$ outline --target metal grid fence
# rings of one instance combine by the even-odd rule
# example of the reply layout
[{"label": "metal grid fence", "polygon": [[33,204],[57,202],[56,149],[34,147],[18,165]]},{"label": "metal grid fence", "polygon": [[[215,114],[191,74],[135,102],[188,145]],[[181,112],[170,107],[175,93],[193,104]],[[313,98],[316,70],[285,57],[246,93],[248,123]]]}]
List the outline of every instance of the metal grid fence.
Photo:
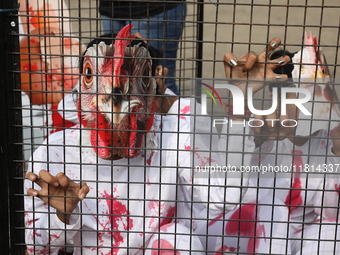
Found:
[{"label": "metal grid fence", "polygon": [[[328,0],[258,0],[160,1],[99,1],[22,0],[1,2],[2,39],[1,66],[3,89],[0,108],[4,117],[1,142],[3,209],[1,214],[6,224],[1,236],[5,254],[265,254],[336,254],[340,253],[338,224],[339,206],[339,129],[338,74],[340,3]],[[268,109],[275,98],[285,94],[279,79],[283,74],[290,74],[288,89],[293,85],[311,92],[311,99],[304,105],[312,114],[305,118],[294,108],[284,117],[256,117],[268,129],[257,127],[248,107],[241,117],[236,112],[244,98],[231,101],[225,85],[239,83],[225,78],[224,53],[231,51],[237,58],[250,51],[265,55],[265,66],[269,65],[266,48],[273,37],[281,37],[278,56],[291,53],[292,62],[276,70],[278,80],[258,92],[254,98],[255,109]],[[108,23],[112,20],[135,24],[135,28],[145,23],[146,29],[140,31],[147,44],[157,49],[152,57],[164,69],[143,63],[143,41],[138,42],[133,53],[125,49],[122,56],[112,54],[127,40],[113,40],[114,35],[107,35],[106,23],[114,33],[118,23]],[[282,134],[269,126],[274,120],[290,131]],[[177,97],[170,91],[162,91],[164,83],[169,86],[172,80],[178,89]],[[116,61],[120,56],[123,60],[117,86]],[[148,75],[152,72],[158,82],[157,95],[151,88],[154,84]],[[36,185],[24,177],[31,171],[37,174]],[[168,26],[172,29],[162,31],[153,39],[153,31]],[[80,202],[78,190],[88,193]],[[180,38],[169,36],[176,30],[180,31]],[[96,38],[95,45],[86,50],[86,45]],[[128,16],[122,16],[115,10],[126,11]],[[297,129],[288,128],[295,123],[301,123]],[[167,55],[174,48],[177,55]],[[30,188],[43,190],[36,194]],[[99,46],[103,39],[110,43]],[[163,42],[173,42],[175,46],[169,46]],[[282,88],[275,94],[276,87]]]}]

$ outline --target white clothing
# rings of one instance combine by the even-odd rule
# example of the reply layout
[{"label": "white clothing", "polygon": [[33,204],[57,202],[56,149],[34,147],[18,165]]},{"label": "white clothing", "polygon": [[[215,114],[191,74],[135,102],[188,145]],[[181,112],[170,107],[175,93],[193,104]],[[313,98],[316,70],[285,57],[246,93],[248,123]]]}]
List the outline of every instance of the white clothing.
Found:
[{"label": "white clothing", "polygon": [[[280,141],[267,141],[254,151],[249,165],[244,167],[242,171],[253,169],[249,176],[249,181],[247,190],[240,206],[237,210],[216,216],[209,217],[223,220],[214,220],[208,223],[202,224],[196,233],[205,235],[207,231],[214,235],[225,236],[224,238],[210,237],[208,243],[205,238],[201,238],[203,245],[208,244],[206,249],[212,251],[227,251],[230,247],[239,254],[246,254],[256,252],[263,254],[336,254],[340,253],[340,247],[334,245],[340,233],[335,226],[340,211],[338,207],[340,180],[340,158],[332,153],[332,142],[326,130],[320,130],[316,137],[312,137],[303,146],[297,146],[287,139]],[[207,219],[209,215],[205,212],[200,218]],[[322,224],[314,221],[322,218]],[[238,231],[233,230],[235,226],[237,221],[236,227]],[[287,241],[287,238],[292,238],[292,241]],[[323,173],[327,168],[328,174]],[[249,238],[236,238],[241,236]],[[227,132],[224,127],[223,133]],[[275,169],[273,173],[269,171]]]},{"label": "white clothing", "polygon": [[51,111],[49,110],[50,106],[49,104],[41,105],[32,105],[28,96],[25,92],[22,92],[22,112],[23,134],[23,140],[24,144],[23,147],[24,155],[24,159],[28,160],[32,154],[44,140],[48,134],[49,130],[48,131],[47,125],[51,125],[52,122]]},{"label": "white clothing", "polygon": [[[229,210],[234,209],[239,200],[240,187],[225,188],[225,180],[221,178],[193,178],[193,165],[197,162],[202,166],[208,165],[219,160],[217,155],[204,148],[206,143],[204,134],[195,133],[194,139],[189,131],[193,131],[190,114],[190,100],[181,99],[176,101],[166,116],[156,115],[153,130],[157,148],[151,151],[143,151],[134,158],[110,161],[98,158],[91,147],[80,146],[81,134],[85,131],[78,127],[52,134],[34,154],[32,160],[33,164],[29,170],[37,174],[43,169],[48,170],[53,176],[62,171],[73,180],[86,182],[90,189],[89,193],[74,212],[71,217],[69,226],[65,224],[58,219],[53,208],[49,207],[38,198],[25,196],[26,224],[26,242],[28,246],[28,251],[37,254],[57,254],[59,248],[72,240],[74,244],[74,254],[142,254],[152,252],[147,248],[167,248],[171,246],[177,249],[176,254],[188,253],[189,249],[198,251],[191,254],[202,254],[202,248],[198,238],[190,235],[191,230],[179,222],[171,226],[172,218],[175,214],[177,204],[189,202],[193,199],[201,201],[214,211],[222,211],[226,206],[223,200],[231,203]],[[207,130],[210,139],[210,129],[198,124],[195,132]],[[32,182],[26,180],[25,189],[32,187]],[[38,189],[35,184],[33,188]]]}]

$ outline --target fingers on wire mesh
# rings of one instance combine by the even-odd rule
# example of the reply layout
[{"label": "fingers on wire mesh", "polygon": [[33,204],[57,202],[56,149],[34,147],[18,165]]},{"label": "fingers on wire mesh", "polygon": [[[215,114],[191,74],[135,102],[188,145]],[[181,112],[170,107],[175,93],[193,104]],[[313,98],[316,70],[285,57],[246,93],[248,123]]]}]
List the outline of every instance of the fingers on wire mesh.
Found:
[{"label": "fingers on wire mesh", "polygon": [[238,65],[237,60],[235,56],[232,52],[227,52],[226,54],[225,52],[224,59],[223,57],[224,62],[228,64],[229,66],[234,67]]},{"label": "fingers on wire mesh", "polygon": [[286,56],[281,57],[276,59],[271,60],[270,62],[272,66],[273,70],[274,69],[280,66],[283,66],[289,63],[290,61],[290,57],[286,55]]},{"label": "fingers on wire mesh", "polygon": [[81,183],[81,188],[78,193],[78,198],[81,200],[83,200],[90,190],[86,183],[84,182]]},{"label": "fingers on wire mesh", "polygon": [[280,45],[281,41],[279,38],[276,37],[272,39],[264,49],[260,55],[264,56],[265,58],[269,58],[270,56],[276,48]]},{"label": "fingers on wire mesh", "polygon": [[27,173],[26,178],[33,182],[34,182],[41,187],[48,184],[52,185],[57,186],[59,185],[55,177],[45,170],[41,170],[39,173],[39,176],[31,172]]},{"label": "fingers on wire mesh", "polygon": [[246,56],[245,62],[243,67],[243,71],[246,72],[252,69],[257,61],[258,60],[258,56],[255,52],[251,51],[250,51]]},{"label": "fingers on wire mesh", "polygon": [[70,179],[63,173],[61,172],[57,174],[55,178],[56,178],[60,186],[64,188],[64,189],[68,188],[70,184]]}]

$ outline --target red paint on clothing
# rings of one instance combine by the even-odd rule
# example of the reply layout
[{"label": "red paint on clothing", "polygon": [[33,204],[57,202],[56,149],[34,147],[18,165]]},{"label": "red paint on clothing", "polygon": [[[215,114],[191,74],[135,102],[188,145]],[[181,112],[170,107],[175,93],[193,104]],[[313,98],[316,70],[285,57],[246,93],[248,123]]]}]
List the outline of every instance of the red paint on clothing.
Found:
[{"label": "red paint on clothing", "polygon": [[216,217],[208,223],[208,226],[212,226],[213,224],[217,222],[217,220],[222,218],[225,214],[226,213],[222,213]]},{"label": "red paint on clothing", "polygon": [[53,239],[60,239],[60,236],[56,235],[57,234],[53,234],[51,235],[50,236],[50,241],[51,243]]},{"label": "red paint on clothing", "polygon": [[50,109],[51,109],[52,121],[52,126],[53,130],[49,132],[52,133],[63,130],[64,128],[68,128],[73,126],[76,124],[74,123],[64,119],[63,118],[59,113],[58,110],[58,104],[53,104]]},{"label": "red paint on clothing", "polygon": [[30,14],[30,16],[36,16],[34,17],[30,17],[29,20],[30,26],[31,24],[34,28],[38,28],[40,24],[40,21],[41,17],[39,16],[39,12],[35,12],[33,10]]},{"label": "red paint on clothing", "polygon": [[43,236],[39,233],[36,232],[39,230],[34,230],[34,232],[33,232],[35,236],[39,237]]},{"label": "red paint on clothing", "polygon": [[30,72],[34,72],[38,70],[38,67],[36,62],[32,62],[32,64],[27,63],[23,66],[23,70],[26,71]]},{"label": "red paint on clothing", "polygon": [[[186,114],[190,113],[190,106],[186,106],[180,110],[181,115],[182,114]],[[180,114],[180,118],[182,119],[186,119],[186,117],[185,116],[181,116]]]},{"label": "red paint on clothing", "polygon": [[[203,156],[198,152],[196,151],[194,151],[194,154],[199,162],[199,167],[209,166],[208,165],[210,164],[208,163],[216,162],[215,160],[209,157]],[[197,148],[196,146],[195,150],[199,150],[198,146]]]},{"label": "red paint on clothing", "polygon": [[224,253],[219,252],[222,251],[227,251],[228,249],[229,248],[225,245],[224,245],[220,248],[219,248],[215,254],[216,255],[223,255]]},{"label": "red paint on clothing", "polygon": [[338,194],[339,196],[340,194],[340,186],[337,184],[335,184],[335,187],[334,187]]},{"label": "red paint on clothing", "polygon": [[147,164],[150,165],[151,165],[152,158],[154,154],[154,151],[152,151],[150,156],[146,161]]},{"label": "red paint on clothing", "polygon": [[[133,220],[128,217],[129,213],[129,212],[124,204],[117,200],[111,195],[104,191],[103,198],[106,198],[106,202],[108,207],[108,217],[111,224],[111,229],[105,227],[104,230],[108,230],[112,231],[111,234],[114,240],[112,246],[115,247],[119,247],[122,242],[123,244],[124,240],[124,239],[122,235],[121,234],[121,226],[123,226],[123,230],[128,230],[133,228]],[[115,248],[117,249],[113,249],[114,252],[112,254],[116,253],[119,249]]]},{"label": "red paint on clothing", "polygon": [[[196,148],[193,151],[193,152],[196,157],[200,162],[199,166],[201,167],[209,165],[208,164],[208,163],[217,162],[213,159],[205,156],[201,156],[199,152],[196,151],[200,149],[198,147],[194,147]],[[187,150],[191,150],[191,146],[188,146],[184,145],[184,149]]]},{"label": "red paint on clothing", "polygon": [[152,248],[154,249],[151,254],[154,255],[171,255],[171,254],[175,255],[179,255],[181,254],[177,251],[175,251],[175,249],[173,245],[168,241],[164,239],[157,239],[159,240],[155,240],[152,244]]},{"label": "red paint on clothing", "polygon": [[[303,152],[299,150],[295,150],[292,152],[294,160],[294,164],[296,172],[294,174],[293,183],[291,189],[288,194],[286,198],[285,203],[288,207],[289,211],[291,211],[299,207],[296,206],[302,204],[301,190],[301,186],[300,173],[302,169],[303,165],[302,157],[301,156]],[[301,155],[296,155],[296,154],[300,154]]]},{"label": "red paint on clothing", "polygon": [[[245,204],[236,209],[230,217],[230,221],[227,222],[225,229],[226,234],[229,235],[240,236],[238,235],[249,236],[249,238],[247,250],[250,254],[256,252],[259,244],[260,239],[258,237],[264,237],[265,233],[264,226],[257,223],[257,219],[256,215],[259,213],[256,209],[256,205]],[[258,238],[250,238],[252,237],[256,237]]]},{"label": "red paint on clothing", "polygon": [[37,40],[33,38],[32,39],[31,37],[30,42],[34,44],[35,43],[37,43]]},{"label": "red paint on clothing", "polygon": [[70,38],[65,38],[64,41],[64,46],[66,49],[70,49],[72,45],[72,39]]},{"label": "red paint on clothing", "polygon": [[166,232],[169,230],[167,229],[171,227],[175,224],[174,223],[170,223],[168,224],[162,225],[160,228],[161,231]]},{"label": "red paint on clothing", "polygon": [[170,206],[165,217],[167,218],[163,218],[160,223],[160,225],[161,227],[172,222],[173,218],[175,215],[176,207],[174,206]]},{"label": "red paint on clothing", "polygon": [[240,247],[236,248],[237,247],[229,247],[225,245],[224,245],[220,248],[219,248],[215,254],[216,255],[221,255],[226,254],[219,251],[225,251],[234,252],[240,249]]}]

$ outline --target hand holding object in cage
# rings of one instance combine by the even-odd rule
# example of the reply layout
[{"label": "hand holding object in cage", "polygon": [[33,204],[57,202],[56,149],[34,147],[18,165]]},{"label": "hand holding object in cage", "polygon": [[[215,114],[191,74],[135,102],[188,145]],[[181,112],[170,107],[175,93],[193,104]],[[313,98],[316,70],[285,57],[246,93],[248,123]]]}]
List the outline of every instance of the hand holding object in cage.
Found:
[{"label": "hand holding object in cage", "polygon": [[245,95],[247,87],[251,87],[253,90],[253,94],[263,88],[267,84],[263,81],[272,81],[277,80],[284,81],[288,78],[287,75],[279,75],[275,74],[273,70],[278,67],[287,64],[290,60],[289,56],[284,56],[273,60],[269,60],[270,54],[280,45],[281,41],[279,38],[273,38],[265,48],[260,54],[256,54],[255,52],[251,51],[245,54],[237,59],[232,52],[227,52],[224,56],[224,62],[226,78],[229,79],[234,79],[230,81],[233,85],[237,85]]},{"label": "hand holding object in cage", "polygon": [[89,189],[86,183],[76,183],[68,178],[64,173],[60,173],[55,176],[53,176],[45,170],[41,170],[39,173],[39,176],[31,172],[26,175],[27,179],[35,183],[41,187],[40,191],[31,188],[27,190],[27,195],[38,197],[46,203],[57,210],[57,214],[60,220],[68,224],[70,215],[74,210],[76,208],[79,201],[83,200],[89,191]]}]

